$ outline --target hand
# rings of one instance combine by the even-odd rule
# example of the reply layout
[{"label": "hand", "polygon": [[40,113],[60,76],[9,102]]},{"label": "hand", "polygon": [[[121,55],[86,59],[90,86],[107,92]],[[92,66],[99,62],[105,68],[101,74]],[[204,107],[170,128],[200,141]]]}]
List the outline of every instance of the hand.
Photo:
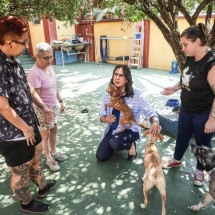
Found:
[{"label": "hand", "polygon": [[108,115],[106,118],[106,122],[108,123],[112,123],[116,121],[116,119],[115,115]]},{"label": "hand", "polygon": [[215,118],[209,117],[209,118],[206,123],[205,126],[204,132],[208,134],[211,133],[213,133],[215,130]]},{"label": "hand", "polygon": [[150,127],[149,133],[153,136],[156,136],[160,133],[161,129],[161,125],[160,127],[159,122],[155,121],[157,122],[153,122]]},{"label": "hand", "polygon": [[49,108],[45,105],[44,106],[42,110],[42,112],[44,119],[44,121],[48,124],[49,124],[54,121],[54,110],[53,110]]},{"label": "hand", "polygon": [[35,141],[36,143],[35,139],[35,135],[34,130],[32,126],[28,126],[28,124],[26,128],[23,132],[23,133],[26,139],[28,147],[31,143],[31,145],[34,145]]},{"label": "hand", "polygon": [[65,112],[66,108],[64,102],[61,102],[60,112],[62,113]]},{"label": "hand", "polygon": [[170,95],[174,93],[175,93],[176,90],[175,87],[167,87],[166,89],[165,87],[161,93],[161,95]]}]

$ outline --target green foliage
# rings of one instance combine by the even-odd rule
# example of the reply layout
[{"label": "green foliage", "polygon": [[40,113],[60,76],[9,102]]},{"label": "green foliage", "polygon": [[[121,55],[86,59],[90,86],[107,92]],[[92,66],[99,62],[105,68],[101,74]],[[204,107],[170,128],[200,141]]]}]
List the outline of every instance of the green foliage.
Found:
[{"label": "green foliage", "polygon": [[[171,47],[174,54],[176,58],[179,63],[179,67],[182,68],[183,63],[185,60],[185,55],[181,49],[180,34],[178,24],[178,17],[182,14],[189,25],[195,25],[200,14],[206,14],[205,23],[209,31],[209,24],[212,19],[212,12],[215,5],[215,0],[108,0],[110,1],[102,0],[97,0],[97,6],[104,9],[109,8],[114,4],[119,7],[121,14],[123,9],[123,18],[128,20],[134,22],[147,18],[153,21],[157,26],[161,32],[167,42]],[[215,47],[215,30],[211,31],[211,38],[208,44],[212,47]],[[215,23],[213,28],[215,29]]]},{"label": "green foliage", "polygon": [[0,16],[10,15],[14,15],[19,17],[21,16],[29,20],[32,20],[34,16],[35,17],[40,17],[46,16],[49,18],[54,17],[59,20],[62,21],[68,21],[71,23],[73,23],[80,12],[79,7],[87,2],[85,1],[87,0],[51,0],[53,1],[47,0],[1,0],[0,5]]}]

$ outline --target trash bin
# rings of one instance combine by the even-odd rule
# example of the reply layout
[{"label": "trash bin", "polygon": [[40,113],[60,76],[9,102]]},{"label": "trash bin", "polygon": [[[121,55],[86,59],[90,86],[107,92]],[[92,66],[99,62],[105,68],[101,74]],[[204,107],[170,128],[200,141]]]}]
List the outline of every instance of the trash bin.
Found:
[{"label": "trash bin", "polygon": [[176,60],[173,60],[172,63],[171,71],[169,73],[171,74],[178,73],[178,64]]}]

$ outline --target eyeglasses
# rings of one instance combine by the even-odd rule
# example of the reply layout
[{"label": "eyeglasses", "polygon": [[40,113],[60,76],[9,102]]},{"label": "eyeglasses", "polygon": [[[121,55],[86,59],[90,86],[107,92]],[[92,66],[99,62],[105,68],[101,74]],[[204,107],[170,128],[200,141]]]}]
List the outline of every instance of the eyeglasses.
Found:
[{"label": "eyeglasses", "polygon": [[52,56],[49,56],[45,57],[40,57],[43,59],[47,61],[49,60],[53,60],[54,57]]},{"label": "eyeglasses", "polygon": [[25,40],[22,42],[16,41],[14,40],[10,41],[24,46],[28,45],[29,41],[30,40]]}]

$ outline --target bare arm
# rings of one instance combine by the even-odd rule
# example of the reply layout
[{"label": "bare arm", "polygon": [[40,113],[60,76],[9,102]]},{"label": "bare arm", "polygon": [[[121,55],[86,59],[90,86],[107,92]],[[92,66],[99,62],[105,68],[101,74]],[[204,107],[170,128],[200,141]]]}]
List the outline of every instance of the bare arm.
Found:
[{"label": "bare arm", "polygon": [[53,121],[54,117],[53,112],[53,110],[52,110],[46,106],[44,102],[42,100],[39,95],[40,95],[40,90],[38,87],[36,90],[32,87],[30,83],[29,83],[31,95],[32,95],[32,99],[35,105],[39,108],[44,112],[44,120],[48,123],[52,121]]},{"label": "bare arm", "polygon": [[0,114],[12,124],[20,130],[22,131],[27,141],[28,146],[30,144],[32,144],[33,145],[35,140],[34,139],[34,134],[33,127],[28,125],[21,117],[19,117],[15,111],[11,107],[8,102],[8,100],[6,97],[2,96],[0,96]]},{"label": "bare arm", "polygon": [[40,88],[34,89],[31,85],[30,83],[29,83],[31,95],[32,97],[32,99],[34,103],[38,108],[43,109],[44,105],[45,105],[41,98],[40,97]]},{"label": "bare arm", "polygon": [[65,110],[65,104],[61,95],[58,89],[57,91],[57,95],[56,95],[59,102],[61,106],[60,111],[60,112],[64,112]]},{"label": "bare arm", "polygon": [[[205,133],[211,133],[215,131],[215,98],[214,98],[211,109],[210,115],[208,120],[205,125]],[[215,96],[215,64],[210,70],[208,73],[207,80]]]},{"label": "bare arm", "polygon": [[179,82],[174,85],[175,86],[164,88],[164,90],[160,93],[163,95],[170,95],[181,89],[181,87],[180,82]]},{"label": "bare arm", "polygon": [[159,123],[159,118],[158,120],[157,116],[154,116],[150,118],[151,125],[150,128],[150,134],[151,132],[152,136],[156,136],[160,133],[161,129],[161,127]]}]

